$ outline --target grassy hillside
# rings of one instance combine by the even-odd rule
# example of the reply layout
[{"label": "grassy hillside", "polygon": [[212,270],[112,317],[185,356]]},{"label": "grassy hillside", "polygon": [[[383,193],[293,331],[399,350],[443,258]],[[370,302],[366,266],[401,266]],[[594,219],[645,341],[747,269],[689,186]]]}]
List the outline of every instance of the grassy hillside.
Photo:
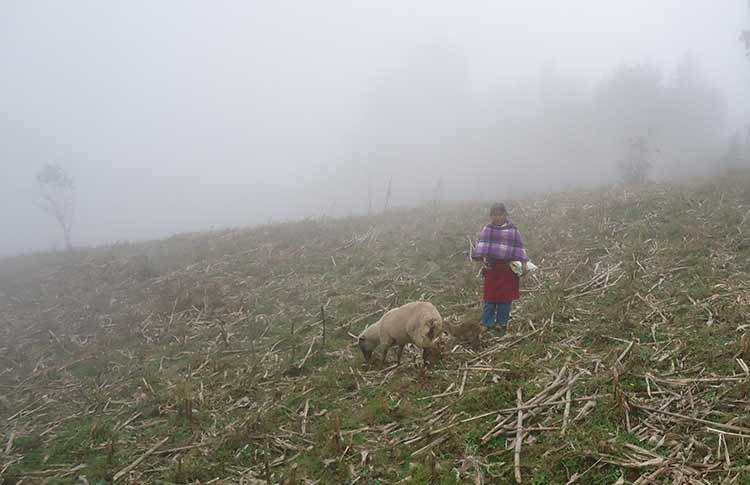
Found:
[{"label": "grassy hillside", "polygon": [[524,279],[508,335],[484,336],[481,349],[468,349],[446,337],[443,357],[425,373],[410,350],[399,369],[366,369],[352,337],[390,308],[418,298],[432,301],[448,321],[480,318],[481,282],[466,255],[469,242],[485,222],[485,209],[479,206],[401,210],[378,216],[273,225],[256,229],[182,235],[153,242],[1,260],[0,265],[0,483],[37,483],[139,483],[513,483],[517,436],[521,436],[518,471],[524,483],[750,483],[750,370],[750,348],[742,348],[743,337],[750,329],[750,176],[744,174],[676,186],[654,185],[641,189],[553,195],[510,203],[512,218],[521,229],[539,272]]}]

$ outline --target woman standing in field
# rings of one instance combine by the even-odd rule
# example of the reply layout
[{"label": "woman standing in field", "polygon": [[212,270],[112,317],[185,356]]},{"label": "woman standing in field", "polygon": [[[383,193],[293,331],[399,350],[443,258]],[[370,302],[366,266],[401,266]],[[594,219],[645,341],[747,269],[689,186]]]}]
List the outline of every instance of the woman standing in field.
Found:
[{"label": "woman standing in field", "polygon": [[483,228],[479,236],[479,240],[472,254],[472,259],[483,262],[484,289],[483,294],[484,305],[483,309],[482,322],[487,329],[493,329],[501,332],[506,330],[510,315],[512,302],[520,297],[519,286],[519,277],[511,268],[510,263],[515,260],[522,263],[523,272],[526,272],[529,259],[525,250],[521,234],[514,224],[508,219],[508,215],[505,205],[501,203],[494,203],[490,210],[490,223]]}]

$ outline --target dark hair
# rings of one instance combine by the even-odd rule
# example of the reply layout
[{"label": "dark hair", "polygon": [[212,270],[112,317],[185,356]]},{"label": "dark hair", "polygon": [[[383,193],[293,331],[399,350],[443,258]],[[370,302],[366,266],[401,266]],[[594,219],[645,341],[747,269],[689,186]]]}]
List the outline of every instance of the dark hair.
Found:
[{"label": "dark hair", "polygon": [[490,211],[490,215],[499,214],[507,214],[507,210],[505,205],[502,203],[495,203],[491,206]]}]

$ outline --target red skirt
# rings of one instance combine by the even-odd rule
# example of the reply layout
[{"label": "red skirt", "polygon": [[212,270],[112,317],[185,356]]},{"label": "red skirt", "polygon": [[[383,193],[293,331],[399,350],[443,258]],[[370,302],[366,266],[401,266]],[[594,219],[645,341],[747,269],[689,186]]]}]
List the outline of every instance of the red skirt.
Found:
[{"label": "red skirt", "polygon": [[519,278],[511,269],[507,261],[496,261],[490,263],[490,269],[485,269],[484,274],[484,293],[483,297],[485,302],[510,302],[519,299],[520,295],[519,288]]}]

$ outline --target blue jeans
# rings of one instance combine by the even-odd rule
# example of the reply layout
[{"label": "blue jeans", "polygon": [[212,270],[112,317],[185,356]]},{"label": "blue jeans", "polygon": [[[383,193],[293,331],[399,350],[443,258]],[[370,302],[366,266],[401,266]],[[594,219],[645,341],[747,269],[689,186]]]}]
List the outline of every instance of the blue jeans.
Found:
[{"label": "blue jeans", "polygon": [[510,316],[512,302],[484,302],[482,321],[483,325],[490,328],[496,325],[499,325],[503,327],[507,326]]}]

